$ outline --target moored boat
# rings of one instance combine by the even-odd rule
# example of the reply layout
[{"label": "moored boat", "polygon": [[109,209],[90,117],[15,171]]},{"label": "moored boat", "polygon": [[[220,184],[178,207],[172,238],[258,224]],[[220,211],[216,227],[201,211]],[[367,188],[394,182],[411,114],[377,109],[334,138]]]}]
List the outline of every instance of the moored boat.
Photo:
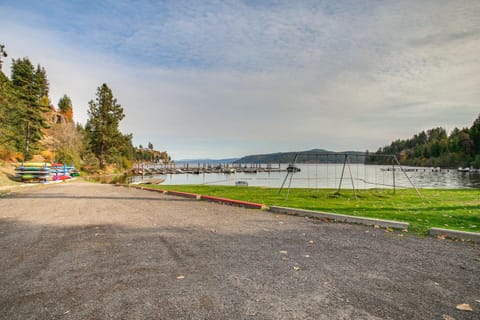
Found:
[{"label": "moored boat", "polygon": [[302,170],[296,166],[292,164],[290,164],[288,165],[286,170],[289,172],[299,172]]}]

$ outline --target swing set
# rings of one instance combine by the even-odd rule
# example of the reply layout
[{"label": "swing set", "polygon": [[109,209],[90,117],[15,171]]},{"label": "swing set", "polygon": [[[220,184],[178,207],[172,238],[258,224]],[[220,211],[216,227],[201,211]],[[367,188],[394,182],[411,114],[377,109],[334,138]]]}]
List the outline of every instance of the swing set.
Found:
[{"label": "swing set", "polygon": [[[414,188],[418,196],[422,199],[422,195],[398,160],[395,155],[381,154],[375,154],[376,159],[380,158],[385,165],[381,166],[375,165],[368,165],[369,153],[364,153],[357,152],[353,153],[296,153],[287,168],[287,172],[279,190],[279,195],[286,187],[286,201],[288,199],[293,180],[306,180],[308,189],[319,189],[319,182],[321,182],[323,187],[335,189],[338,195],[341,191],[345,180],[349,178],[351,183],[351,189],[353,192],[355,200],[357,200],[359,190],[363,189],[392,189],[394,194],[399,186],[397,180],[396,174],[399,170],[406,179],[410,186]],[[315,165],[315,188],[311,187],[311,171],[312,165]],[[334,165],[333,184],[330,184],[331,179],[330,166]],[[302,168],[307,171],[306,176],[296,165],[303,164]],[[319,163],[322,165],[320,177],[318,167]],[[302,178],[294,178],[295,175],[302,175]],[[341,166],[340,175],[338,178],[338,171]],[[363,178],[360,171],[363,166]],[[377,176],[381,171],[381,179]],[[371,181],[374,175],[376,181]],[[296,168],[296,170],[291,170],[291,168]],[[363,182],[363,188],[360,187]]]}]

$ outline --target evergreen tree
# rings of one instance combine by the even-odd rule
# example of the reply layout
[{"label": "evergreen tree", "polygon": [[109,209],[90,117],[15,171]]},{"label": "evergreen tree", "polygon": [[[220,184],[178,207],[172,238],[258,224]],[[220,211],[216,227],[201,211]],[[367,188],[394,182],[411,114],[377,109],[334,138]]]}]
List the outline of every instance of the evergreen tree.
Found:
[{"label": "evergreen tree", "polygon": [[11,82],[5,74],[1,71],[3,60],[7,55],[4,45],[0,44],[0,152],[4,156],[8,156],[8,154],[16,151],[16,146],[18,143],[18,136],[16,133],[16,128],[15,124],[17,118],[15,106],[19,103],[16,92]]},{"label": "evergreen tree", "polygon": [[35,73],[36,82],[38,87],[38,94],[40,98],[49,96],[49,82],[47,78],[45,69],[39,65],[38,64]]},{"label": "evergreen tree", "polygon": [[472,139],[470,137],[470,133],[468,129],[465,129],[460,132],[459,137],[459,144],[464,155],[467,156],[471,155],[473,153],[473,149],[474,147]]},{"label": "evergreen tree", "polygon": [[0,44],[0,72],[2,67],[3,62],[3,58],[6,58],[8,55],[6,51],[5,50],[5,46],[2,44]]},{"label": "evergreen tree", "polygon": [[470,130],[470,136],[473,143],[474,154],[479,157],[480,153],[480,114],[474,122],[473,125]]},{"label": "evergreen tree", "polygon": [[19,117],[18,112],[18,104],[22,103],[18,101],[16,92],[10,80],[5,76],[0,69],[0,145],[3,152],[15,152],[18,146],[23,139],[20,139],[18,134],[16,134],[17,130],[17,125]]},{"label": "evergreen tree", "polygon": [[120,138],[119,139],[120,143],[118,148],[119,154],[116,161],[117,161],[118,166],[122,168],[130,168],[133,166],[133,162],[135,158],[135,149],[132,142],[133,136],[132,134],[121,134]]},{"label": "evergreen tree", "polygon": [[155,149],[154,148],[153,144],[150,142],[148,144],[148,148],[151,150]]},{"label": "evergreen tree", "polygon": [[71,99],[65,94],[59,101],[58,104],[58,108],[59,112],[63,114],[67,119],[70,122],[74,121],[73,120],[73,108]]},{"label": "evergreen tree", "polygon": [[23,151],[25,159],[29,159],[31,154],[31,149],[35,147],[37,142],[41,140],[43,136],[42,129],[49,128],[42,114],[49,110],[48,106],[41,102],[42,97],[48,97],[44,95],[48,92],[48,81],[46,81],[46,74],[44,69],[38,66],[36,70],[28,58],[12,60],[12,75],[11,77],[13,86],[18,94],[18,98],[23,102],[17,106],[18,122],[18,129],[24,140],[24,144],[20,147]]},{"label": "evergreen tree", "polygon": [[115,163],[115,158],[119,156],[120,149],[125,142],[125,138],[121,133],[119,129],[119,123],[124,117],[123,109],[114,97],[110,88],[105,83],[97,88],[96,99],[89,102],[88,119],[85,128],[89,143],[89,147],[99,161],[100,168],[104,168],[107,163]]}]

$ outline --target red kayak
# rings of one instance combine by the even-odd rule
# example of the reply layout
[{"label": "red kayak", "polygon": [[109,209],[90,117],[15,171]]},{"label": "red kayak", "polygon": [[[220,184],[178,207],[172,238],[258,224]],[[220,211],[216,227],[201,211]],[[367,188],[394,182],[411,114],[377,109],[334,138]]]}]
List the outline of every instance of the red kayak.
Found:
[{"label": "red kayak", "polygon": [[71,179],[71,176],[61,175],[57,175],[59,176],[53,176],[52,179],[53,181],[57,181],[62,180],[60,181]]}]

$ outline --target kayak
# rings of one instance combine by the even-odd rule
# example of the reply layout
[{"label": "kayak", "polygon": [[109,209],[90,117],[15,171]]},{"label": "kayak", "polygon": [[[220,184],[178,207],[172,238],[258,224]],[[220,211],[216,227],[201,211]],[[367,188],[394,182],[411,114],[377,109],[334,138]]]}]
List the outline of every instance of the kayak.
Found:
[{"label": "kayak", "polygon": [[25,181],[62,181],[71,179],[74,172],[78,172],[73,165],[69,166],[65,164],[57,163],[28,162],[22,163],[20,167],[15,168],[16,178]]},{"label": "kayak", "polygon": [[44,174],[50,174],[50,171],[46,170],[25,170],[19,169],[21,170],[15,170],[17,174],[31,174],[35,175]]},{"label": "kayak", "polygon": [[28,180],[39,179],[43,180],[48,178],[50,176],[46,175],[44,175],[42,176],[29,174],[25,174],[20,177],[23,180]]},{"label": "kayak", "polygon": [[26,163],[22,163],[21,167],[50,167],[51,165],[50,163],[36,162],[24,162]]},{"label": "kayak", "polygon": [[64,175],[60,175],[58,176],[53,176],[52,179],[54,181],[59,181],[59,180],[61,181],[71,179],[71,177],[69,176]]},{"label": "kayak", "polygon": [[49,169],[45,167],[18,167],[14,169],[17,171],[26,171],[31,172],[40,171],[44,171],[49,172]]}]

